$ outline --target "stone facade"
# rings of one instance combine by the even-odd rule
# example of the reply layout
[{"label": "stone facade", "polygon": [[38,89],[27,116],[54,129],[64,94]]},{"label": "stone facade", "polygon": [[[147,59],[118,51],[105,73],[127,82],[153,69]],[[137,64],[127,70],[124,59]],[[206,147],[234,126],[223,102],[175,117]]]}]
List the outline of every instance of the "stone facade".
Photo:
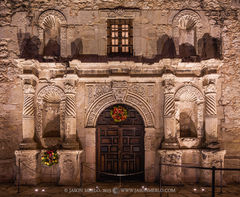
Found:
[{"label": "stone facade", "polygon": [[[104,0],[96,1],[91,0],[31,1],[20,1],[8,0],[0,3],[0,94],[0,169],[7,164],[9,173],[2,171],[1,181],[14,181],[18,159],[23,160],[30,150],[33,163],[32,169],[36,173],[21,179],[24,184],[50,181],[41,176],[41,166],[38,162],[42,150],[56,146],[61,156],[59,166],[52,170],[57,174],[54,180],[59,180],[58,184],[78,184],[81,176],[85,182],[94,182],[96,178],[96,142],[95,138],[97,118],[102,111],[113,104],[123,104],[130,105],[138,111],[144,120],[145,132],[144,144],[145,148],[145,181],[151,182],[159,179],[159,160],[172,163],[169,158],[177,156],[173,163],[180,164],[185,162],[187,157],[196,158],[188,162],[207,167],[224,160],[224,167],[236,167],[240,163],[239,98],[239,76],[238,67],[240,63],[240,18],[239,3],[233,0],[173,1]],[[133,58],[111,58],[107,56],[107,19],[133,19]],[[175,183],[202,181],[206,184],[205,175],[192,171],[185,174],[179,169],[172,174]],[[225,173],[225,182],[230,183],[240,181],[233,173]],[[79,166],[83,162],[91,168],[84,167],[81,175]],[[50,125],[48,120],[57,120],[57,124]],[[75,177],[73,182],[69,181],[73,173]],[[163,167],[163,180],[167,169]],[[72,165],[73,169],[66,169],[67,165]],[[48,40],[53,40],[50,48]]]}]

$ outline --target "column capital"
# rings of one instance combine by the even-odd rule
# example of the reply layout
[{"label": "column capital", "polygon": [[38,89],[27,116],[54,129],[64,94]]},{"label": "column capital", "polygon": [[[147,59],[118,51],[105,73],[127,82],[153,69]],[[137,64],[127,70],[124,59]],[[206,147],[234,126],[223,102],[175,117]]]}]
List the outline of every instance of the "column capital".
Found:
[{"label": "column capital", "polygon": [[65,81],[64,84],[64,90],[66,94],[76,94],[76,80],[74,79],[69,79]]},{"label": "column capital", "polygon": [[24,94],[34,94],[35,92],[36,84],[36,80],[32,78],[24,78],[23,81],[23,90]]},{"label": "column capital", "polygon": [[211,74],[213,75],[208,75],[204,77],[203,84],[204,89],[205,93],[205,94],[210,93],[216,93],[216,87],[218,76],[218,75]]},{"label": "column capital", "polygon": [[172,76],[164,76],[167,77],[163,80],[164,94],[174,94],[175,90],[175,78]]}]

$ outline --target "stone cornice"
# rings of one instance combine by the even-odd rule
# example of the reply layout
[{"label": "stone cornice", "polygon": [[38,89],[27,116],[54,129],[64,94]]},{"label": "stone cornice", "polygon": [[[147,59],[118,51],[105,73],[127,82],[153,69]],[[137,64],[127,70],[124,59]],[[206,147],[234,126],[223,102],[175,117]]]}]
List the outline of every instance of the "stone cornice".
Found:
[{"label": "stone cornice", "polygon": [[156,63],[151,64],[143,63],[137,63],[133,61],[126,61],[122,62],[118,61],[112,61],[101,63],[84,63],[78,60],[73,60],[69,62],[69,66],[67,66],[63,63],[41,63],[35,60],[29,60],[17,59],[18,66],[22,68],[22,73],[24,76],[31,75],[35,77],[40,79],[42,75],[47,72],[50,78],[56,78],[63,77],[67,75],[75,75],[79,77],[106,77],[118,75],[125,76],[153,77],[162,77],[163,74],[172,74],[178,77],[192,76],[193,77],[202,77],[208,74],[214,74],[218,72],[218,68],[222,65],[222,61],[214,59],[206,60],[199,62],[195,63],[191,62],[183,62],[179,59],[163,59]]}]

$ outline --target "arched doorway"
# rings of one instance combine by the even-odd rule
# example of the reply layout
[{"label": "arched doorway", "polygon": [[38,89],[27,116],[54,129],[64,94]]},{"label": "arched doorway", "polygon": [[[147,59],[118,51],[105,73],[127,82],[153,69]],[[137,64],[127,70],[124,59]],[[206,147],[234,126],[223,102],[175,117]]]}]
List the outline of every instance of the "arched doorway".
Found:
[{"label": "arched doorway", "polygon": [[[140,114],[133,108],[129,106],[120,104],[118,105],[110,106],[101,113],[97,121],[96,130],[96,168],[97,170],[96,175],[97,181],[118,180],[120,177],[112,176],[107,174],[99,173],[100,172],[110,173],[115,174],[137,174],[132,176],[122,177],[122,180],[133,180],[144,181],[144,123],[142,118]],[[127,116],[126,120],[119,122],[115,122],[111,115],[111,110],[119,106],[124,107],[127,111]]]}]

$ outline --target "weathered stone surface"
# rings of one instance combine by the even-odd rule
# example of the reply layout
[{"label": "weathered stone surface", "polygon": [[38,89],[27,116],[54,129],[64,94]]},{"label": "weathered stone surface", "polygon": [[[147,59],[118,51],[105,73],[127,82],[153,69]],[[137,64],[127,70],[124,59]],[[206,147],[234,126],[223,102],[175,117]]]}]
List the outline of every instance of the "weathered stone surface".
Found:
[{"label": "weathered stone surface", "polygon": [[[76,95],[68,96],[67,116],[72,116],[66,121],[61,120],[61,139],[55,139],[49,140],[49,144],[59,142],[59,147],[64,140],[65,133],[72,137],[65,145],[71,144],[76,148],[76,143],[71,140],[77,138],[88,153],[82,158],[94,168],[95,162],[95,138],[94,131],[89,135],[87,126],[93,127],[98,115],[103,108],[115,103],[124,103],[136,107],[144,118],[146,125],[165,138],[167,147],[195,148],[209,145],[209,148],[216,148],[215,143],[219,143],[221,148],[226,150],[227,163],[225,167],[239,163],[240,149],[240,123],[239,119],[240,109],[240,93],[239,89],[240,81],[239,67],[240,63],[240,21],[239,2],[228,0],[205,0],[199,1],[179,0],[175,1],[159,0],[96,0],[35,0],[31,1],[23,0],[5,0],[0,2],[0,148],[0,158],[10,162],[14,157],[14,152],[19,146],[20,142],[31,144],[28,138],[33,138],[35,131],[40,132],[39,120],[40,112],[35,118],[34,109],[39,112],[35,100],[42,87],[50,84],[59,86],[65,95],[64,86],[69,73],[73,74],[76,79]],[[136,59],[129,61],[122,60],[110,61],[107,56],[107,19],[124,18],[133,18],[133,35],[134,55]],[[42,54],[46,45],[42,23],[49,13],[56,21],[60,21],[60,35],[56,32],[49,35],[58,35],[56,40],[61,45],[58,49],[63,57],[47,57],[43,59]],[[24,99],[21,79],[30,80],[29,74],[36,82],[36,92],[31,101],[35,103],[33,108],[29,107],[29,95]],[[190,130],[196,132],[198,136],[181,139],[180,131],[183,126],[180,116],[181,111],[187,112],[191,126]],[[216,83],[214,94],[204,90],[206,86],[204,76],[219,73],[219,79]],[[169,89],[162,85],[162,76],[170,73],[176,78],[173,91],[166,93]],[[195,99],[194,88],[179,95],[175,95],[177,89],[185,86],[193,86],[198,88],[205,99]],[[189,55],[189,53],[184,54],[183,63],[179,56],[179,45],[185,46],[186,41],[194,53]],[[125,80],[128,84],[128,88],[116,88],[111,86],[112,82]],[[162,145],[160,140],[149,149],[149,158],[153,157],[156,150]],[[87,172],[85,178],[94,181],[95,176]],[[21,117],[31,115],[32,119],[24,122]],[[226,175],[226,181],[233,182],[237,180]],[[157,165],[157,160],[147,167]],[[35,59],[26,61],[18,58]],[[178,102],[186,99],[192,102]],[[9,171],[9,181],[13,176]],[[193,32],[190,27],[197,27]],[[158,57],[171,59],[163,59],[159,61]],[[192,26],[188,21],[196,23]],[[206,135],[206,142],[202,141]],[[8,179],[5,173],[4,180]],[[190,108],[195,110],[188,110],[184,108]],[[186,29],[191,30],[186,34]],[[183,48],[184,53],[188,50]],[[167,142],[168,137],[172,139]]]}]

